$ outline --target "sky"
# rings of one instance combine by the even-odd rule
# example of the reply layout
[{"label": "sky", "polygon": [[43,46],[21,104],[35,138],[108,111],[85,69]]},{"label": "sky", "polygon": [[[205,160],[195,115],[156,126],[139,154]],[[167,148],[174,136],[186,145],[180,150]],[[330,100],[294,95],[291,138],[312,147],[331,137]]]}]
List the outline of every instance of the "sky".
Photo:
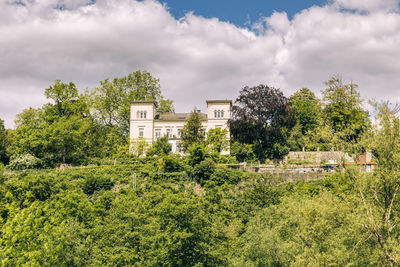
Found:
[{"label": "sky", "polygon": [[6,127],[13,128],[16,114],[29,107],[37,108],[48,102],[44,96],[44,89],[53,84],[57,78],[65,82],[74,82],[81,91],[98,86],[100,81],[107,78],[122,77],[137,70],[146,70],[159,79],[164,97],[173,99],[176,112],[189,112],[195,105],[204,111],[206,99],[235,99],[243,87],[264,84],[281,89],[287,97],[300,88],[308,87],[318,95],[325,87],[323,83],[335,74],[341,75],[345,81],[358,84],[361,95],[366,99],[375,98],[400,103],[400,21],[399,0],[357,0],[297,1],[181,0],[143,0],[0,0],[0,118],[5,120]]}]

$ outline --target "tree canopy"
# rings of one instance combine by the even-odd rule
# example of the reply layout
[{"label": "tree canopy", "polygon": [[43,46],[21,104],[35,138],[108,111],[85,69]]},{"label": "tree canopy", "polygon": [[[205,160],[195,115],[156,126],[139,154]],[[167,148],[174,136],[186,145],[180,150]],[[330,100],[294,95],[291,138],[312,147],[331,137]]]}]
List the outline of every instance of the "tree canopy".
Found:
[{"label": "tree canopy", "polygon": [[289,133],[294,124],[293,115],[287,99],[279,89],[273,88],[266,85],[260,85],[253,87],[244,87],[241,91],[232,108],[232,117],[230,124],[232,134],[235,139],[243,143],[254,144],[254,149],[258,158],[262,160],[267,157],[272,159],[277,158],[281,158],[288,153],[288,148],[286,142]]},{"label": "tree canopy", "polygon": [[7,151],[8,143],[8,139],[6,130],[4,126],[4,122],[1,118],[0,120],[0,163],[7,164],[8,162],[8,155]]},{"label": "tree canopy", "polygon": [[181,146],[183,150],[183,151],[187,151],[190,146],[196,143],[200,143],[204,141],[205,135],[204,131],[202,128],[202,122],[201,122],[199,113],[195,109],[189,116],[184,127],[183,128],[181,132]]},{"label": "tree canopy", "polygon": [[354,142],[358,140],[368,125],[368,112],[364,110],[362,106],[363,102],[357,89],[358,85],[353,83],[345,84],[340,76],[336,75],[326,82],[325,85],[328,86],[323,92],[324,110],[324,115],[335,133],[345,142]]},{"label": "tree canopy", "polygon": [[161,92],[159,81],[159,79],[153,77],[149,72],[139,70],[124,77],[104,80],[100,82],[100,86],[88,92],[87,92],[91,105],[94,116],[101,124],[109,126],[114,126],[118,128],[124,136],[127,136],[129,132],[130,110],[130,105],[132,101],[145,100],[152,100],[156,101],[160,112],[173,112],[173,108],[172,101],[164,99]]}]

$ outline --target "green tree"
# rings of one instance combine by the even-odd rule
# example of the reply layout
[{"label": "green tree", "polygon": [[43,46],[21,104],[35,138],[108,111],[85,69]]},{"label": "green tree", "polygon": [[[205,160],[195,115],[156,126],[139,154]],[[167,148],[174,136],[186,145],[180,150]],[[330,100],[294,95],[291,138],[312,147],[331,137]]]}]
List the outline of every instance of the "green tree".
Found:
[{"label": "green tree", "polygon": [[157,155],[158,156],[163,156],[167,155],[171,152],[172,148],[172,145],[168,142],[168,138],[169,137],[165,136],[157,139],[150,148],[146,151],[146,155],[149,156]]},{"label": "green tree", "polygon": [[241,142],[233,141],[230,148],[231,155],[235,156],[238,161],[241,162],[251,162],[256,160],[256,156],[253,151],[253,145],[249,144],[239,143]]},{"label": "green tree", "polygon": [[45,94],[46,98],[54,101],[55,105],[54,106],[50,106],[47,108],[53,107],[57,116],[65,116],[76,113],[73,107],[77,105],[74,102],[78,100],[78,90],[75,85],[75,84],[71,82],[67,84],[63,83],[59,80],[56,80],[54,85],[50,86],[49,88],[45,89]]},{"label": "green tree", "polygon": [[186,122],[186,123],[181,132],[181,146],[185,152],[186,151],[187,151],[190,146],[196,143],[200,143],[204,141],[205,135],[204,137],[204,132],[202,128],[202,124],[199,113],[195,110],[189,115],[189,117]]},{"label": "green tree", "polygon": [[326,82],[325,85],[329,87],[323,91],[324,110],[324,115],[328,124],[331,125],[334,132],[339,138],[345,142],[357,142],[364,131],[365,131],[369,124],[367,111],[363,110],[362,105],[363,102],[357,89],[358,85],[353,83],[347,84],[344,83],[341,77],[336,75]]},{"label": "green tree", "polygon": [[214,173],[215,169],[215,164],[212,160],[207,158],[208,159],[206,159],[202,161],[194,167],[193,171],[194,179],[203,186],[210,178],[213,173]]},{"label": "green tree", "polygon": [[15,134],[13,144],[13,149],[15,154],[30,154],[38,158],[42,159],[45,166],[51,166],[58,162],[67,163],[80,163],[87,155],[93,155],[92,151],[98,150],[98,141],[102,139],[101,132],[95,132],[97,124],[88,116],[89,112],[85,97],[78,94],[77,89],[73,83],[65,84],[56,79],[55,84],[45,90],[46,97],[55,102],[46,104],[41,108],[37,109],[30,108],[17,115]]},{"label": "green tree", "polygon": [[272,88],[265,85],[260,85],[253,87],[244,87],[241,91],[232,108],[232,118],[230,121],[230,126],[232,134],[237,141],[249,144],[254,144],[253,149],[259,160],[263,161],[266,157],[272,159],[281,158],[290,151],[286,143],[290,130],[294,125],[294,121],[290,106],[287,99],[279,89]]},{"label": "green tree", "polygon": [[346,174],[354,180],[354,188],[359,197],[360,205],[363,211],[363,216],[360,216],[358,223],[364,231],[364,240],[372,241],[375,247],[388,266],[397,266],[400,262],[400,246],[398,242],[400,235],[400,230],[398,226],[400,219],[400,198],[399,194],[400,188],[400,120],[388,103],[377,104],[378,112],[375,119],[377,123],[361,142],[364,148],[373,151],[379,167],[372,173],[362,173],[357,169],[349,169]]},{"label": "green tree", "polygon": [[333,195],[329,192],[323,192],[322,194],[313,198],[307,198],[295,196],[290,196],[283,199],[281,204],[268,207],[257,213],[250,221],[246,231],[241,238],[242,249],[236,252],[239,259],[233,260],[235,266],[299,266],[360,265],[364,266],[379,265],[380,259],[375,257],[373,248],[364,243],[358,244],[361,233],[358,229],[357,220],[359,215],[353,205]]},{"label": "green tree", "polygon": [[309,131],[313,131],[319,124],[322,112],[321,107],[320,101],[315,95],[312,91],[307,88],[302,88],[289,97],[289,101],[294,113],[295,118],[297,123],[301,124],[301,129],[303,134],[307,134]]},{"label": "green tree", "polygon": [[208,145],[211,151],[212,152],[216,152],[220,153],[220,152],[225,150],[229,147],[229,143],[227,135],[228,133],[227,129],[213,128],[214,129],[210,129],[207,133],[206,141],[205,141],[207,146]]},{"label": "green tree", "polygon": [[8,139],[7,132],[4,126],[4,122],[1,118],[0,120],[0,163],[7,164],[9,160],[8,153],[7,154],[8,143]]},{"label": "green tree", "polygon": [[117,127],[121,132],[122,135],[127,136],[129,132],[130,112],[130,105],[132,101],[145,100],[154,100],[158,103],[159,111],[165,112],[169,112],[173,111],[172,101],[164,99],[161,93],[159,79],[154,78],[149,72],[139,70],[120,78],[115,78],[111,80],[107,79],[100,82],[100,86],[87,93],[93,110],[94,116],[102,125],[113,126]]},{"label": "green tree", "polygon": [[193,143],[188,149],[188,154],[189,152],[188,158],[188,162],[192,167],[198,164],[204,160],[205,160],[208,155],[208,151],[206,147],[205,146],[199,143]]}]

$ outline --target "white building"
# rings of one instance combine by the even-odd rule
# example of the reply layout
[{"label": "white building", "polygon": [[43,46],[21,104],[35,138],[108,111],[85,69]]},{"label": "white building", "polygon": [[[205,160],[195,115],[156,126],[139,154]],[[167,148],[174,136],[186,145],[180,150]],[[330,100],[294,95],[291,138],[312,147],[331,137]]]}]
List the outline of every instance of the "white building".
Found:
[{"label": "white building", "polygon": [[[179,147],[180,133],[186,122],[190,114],[191,113],[166,113],[158,114],[156,111],[156,101],[136,101],[131,103],[130,126],[130,138],[133,142],[143,138],[150,146],[158,137],[167,136],[172,146],[172,153],[179,153]],[[228,129],[228,134],[227,135],[228,141],[230,136],[228,124],[228,120],[230,119],[232,102],[231,100],[207,100],[207,114],[199,113],[203,127],[206,132],[210,129],[215,128]],[[229,150],[221,152],[221,154],[229,154]]]}]

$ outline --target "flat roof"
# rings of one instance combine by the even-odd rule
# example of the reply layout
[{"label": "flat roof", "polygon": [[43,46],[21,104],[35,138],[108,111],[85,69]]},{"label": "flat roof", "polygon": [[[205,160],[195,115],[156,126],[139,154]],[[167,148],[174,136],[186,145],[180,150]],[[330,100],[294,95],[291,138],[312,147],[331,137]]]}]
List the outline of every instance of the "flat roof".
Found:
[{"label": "flat roof", "polygon": [[[192,113],[161,113],[163,114],[156,115],[155,120],[156,121],[186,121],[190,115]],[[200,121],[201,119],[202,121],[207,120],[207,114],[202,113],[198,113],[200,117]]]},{"label": "flat roof", "polygon": [[131,104],[155,104],[156,106],[157,102],[154,100],[150,101],[144,100],[140,100],[138,101],[132,101]]},{"label": "flat roof", "polygon": [[206,100],[207,105],[209,103],[228,103],[232,104],[232,100]]}]

